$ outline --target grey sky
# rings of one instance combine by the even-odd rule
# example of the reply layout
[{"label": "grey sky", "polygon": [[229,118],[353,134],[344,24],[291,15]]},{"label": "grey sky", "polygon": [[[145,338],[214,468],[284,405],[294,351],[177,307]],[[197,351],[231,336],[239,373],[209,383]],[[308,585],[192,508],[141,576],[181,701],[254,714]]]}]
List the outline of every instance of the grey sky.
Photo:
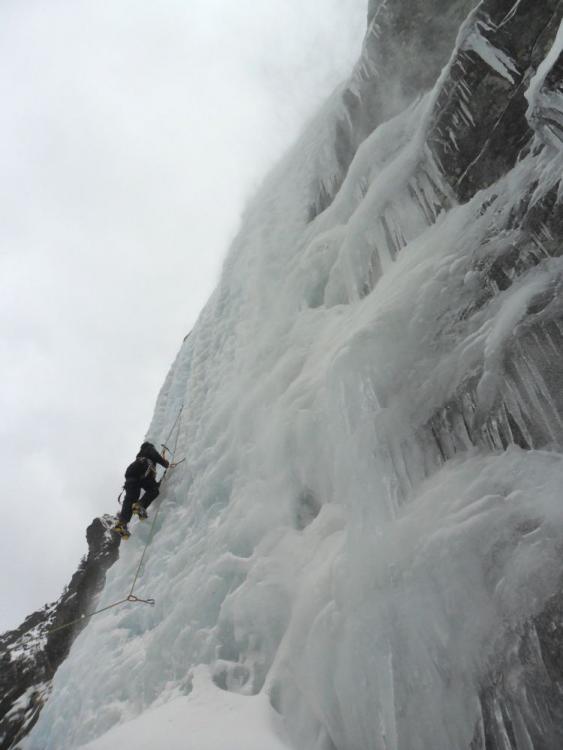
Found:
[{"label": "grey sky", "polygon": [[348,74],[359,53],[368,0],[140,0],[5,0],[0,7],[0,96],[3,106],[0,128],[0,442],[4,468],[0,538],[0,631],[17,625],[30,611],[58,597],[86,548],[84,529],[94,515],[115,511],[124,468],[133,457],[150,419],[157,392],[185,333],[190,329],[217,280],[221,263],[248,197],[329,91]]}]

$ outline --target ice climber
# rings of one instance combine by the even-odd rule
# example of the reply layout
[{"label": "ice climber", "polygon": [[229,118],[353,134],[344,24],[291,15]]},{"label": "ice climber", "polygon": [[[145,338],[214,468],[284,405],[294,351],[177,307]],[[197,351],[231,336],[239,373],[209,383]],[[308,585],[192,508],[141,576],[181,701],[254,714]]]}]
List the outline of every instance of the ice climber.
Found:
[{"label": "ice climber", "polygon": [[[127,526],[133,513],[137,514],[140,519],[147,519],[147,514],[146,510],[158,495],[160,482],[156,482],[156,465],[159,464],[165,468],[169,468],[169,462],[160,454],[152,443],[144,442],[141,446],[136,458],[126,469],[124,486],[125,494],[121,511],[114,528],[122,537],[128,538],[130,534]],[[145,493],[140,497],[142,489]]]}]

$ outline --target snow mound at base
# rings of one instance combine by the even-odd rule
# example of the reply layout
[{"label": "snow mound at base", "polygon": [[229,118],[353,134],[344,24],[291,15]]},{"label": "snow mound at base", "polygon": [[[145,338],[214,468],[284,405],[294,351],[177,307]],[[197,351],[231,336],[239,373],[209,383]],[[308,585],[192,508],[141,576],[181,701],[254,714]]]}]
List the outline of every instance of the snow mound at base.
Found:
[{"label": "snow mound at base", "polygon": [[284,733],[281,720],[269,705],[267,696],[261,695],[251,697],[224,691],[215,686],[206,667],[198,667],[194,672],[193,689],[189,696],[181,696],[147,712],[133,720],[114,728],[93,742],[83,746],[78,750],[114,750],[117,746],[121,750],[153,750],[158,747],[165,747],[169,750],[252,750],[286,750],[289,746],[282,739]]}]

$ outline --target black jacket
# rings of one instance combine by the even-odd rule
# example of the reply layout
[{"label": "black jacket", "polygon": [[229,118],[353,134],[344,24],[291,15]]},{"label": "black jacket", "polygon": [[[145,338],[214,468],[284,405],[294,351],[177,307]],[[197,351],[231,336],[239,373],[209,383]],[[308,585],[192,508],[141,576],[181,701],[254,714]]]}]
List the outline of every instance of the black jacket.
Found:
[{"label": "black jacket", "polygon": [[127,482],[139,482],[148,477],[154,477],[156,473],[156,463],[166,468],[169,466],[169,462],[160,455],[154,446],[149,441],[142,444],[134,462],[127,467],[125,474],[125,478]]}]

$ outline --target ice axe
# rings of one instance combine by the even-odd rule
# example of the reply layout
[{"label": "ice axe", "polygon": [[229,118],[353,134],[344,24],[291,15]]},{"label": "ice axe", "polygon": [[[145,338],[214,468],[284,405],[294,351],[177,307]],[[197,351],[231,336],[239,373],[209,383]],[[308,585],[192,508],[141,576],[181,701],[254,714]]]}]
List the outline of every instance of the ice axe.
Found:
[{"label": "ice axe", "polygon": [[[172,451],[165,444],[161,444],[162,452],[164,459],[165,457],[165,452],[168,451],[172,456]],[[185,457],[180,460],[175,462],[171,462],[168,468],[174,468],[180,464],[185,461]]]}]

